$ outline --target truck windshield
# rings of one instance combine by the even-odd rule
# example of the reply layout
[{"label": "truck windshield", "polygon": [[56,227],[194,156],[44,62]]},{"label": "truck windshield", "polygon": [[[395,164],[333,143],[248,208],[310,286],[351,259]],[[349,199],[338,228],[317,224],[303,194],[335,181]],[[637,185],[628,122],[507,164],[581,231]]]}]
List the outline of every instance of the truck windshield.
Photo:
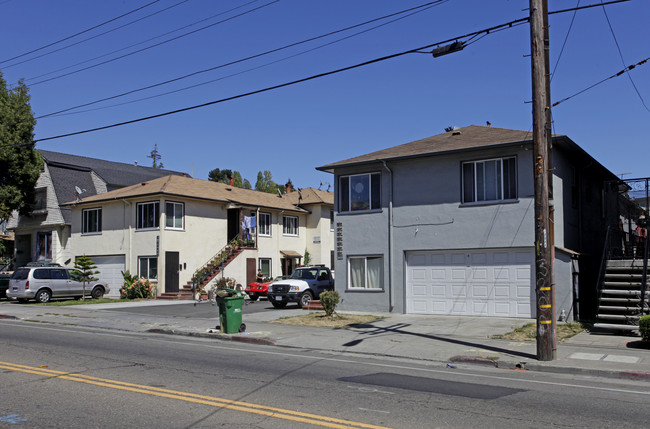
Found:
[{"label": "truck windshield", "polygon": [[293,279],[298,279],[311,280],[316,278],[317,269],[296,269],[292,274],[290,278]]}]

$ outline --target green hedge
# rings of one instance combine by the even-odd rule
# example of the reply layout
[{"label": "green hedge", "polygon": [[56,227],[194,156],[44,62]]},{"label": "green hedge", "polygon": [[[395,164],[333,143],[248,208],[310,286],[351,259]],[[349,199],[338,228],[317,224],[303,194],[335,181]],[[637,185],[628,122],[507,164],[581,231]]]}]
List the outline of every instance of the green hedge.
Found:
[{"label": "green hedge", "polygon": [[646,316],[642,316],[639,320],[639,327],[642,338],[645,341],[650,341],[650,315],[644,315]]}]

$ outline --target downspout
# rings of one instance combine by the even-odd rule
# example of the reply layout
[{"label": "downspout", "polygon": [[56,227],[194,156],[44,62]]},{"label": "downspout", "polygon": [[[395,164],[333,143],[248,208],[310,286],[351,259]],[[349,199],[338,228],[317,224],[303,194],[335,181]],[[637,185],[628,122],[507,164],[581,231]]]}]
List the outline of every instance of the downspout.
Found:
[{"label": "downspout", "polygon": [[394,258],[393,253],[393,174],[391,169],[387,165],[386,161],[382,160],[383,166],[388,172],[390,177],[389,196],[388,230],[388,258],[389,282],[388,286],[389,290],[389,312],[392,312],[394,308],[393,289],[393,262]]},{"label": "downspout", "polygon": [[[124,220],[125,224],[128,228],[128,235],[127,258],[125,262],[125,269],[130,271],[131,265],[131,260],[132,254],[131,256],[132,242],[132,227],[129,221],[131,217],[131,212],[126,210],[127,206],[132,208],[132,203],[126,200],[122,199],[125,207],[125,213]],[[137,263],[136,266],[137,268]]]}]

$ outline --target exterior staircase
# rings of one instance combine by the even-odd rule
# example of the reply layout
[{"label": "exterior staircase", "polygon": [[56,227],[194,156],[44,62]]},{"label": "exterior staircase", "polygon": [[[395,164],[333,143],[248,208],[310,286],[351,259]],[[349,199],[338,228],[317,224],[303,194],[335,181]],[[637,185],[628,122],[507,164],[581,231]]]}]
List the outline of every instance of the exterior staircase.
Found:
[{"label": "exterior staircase", "polygon": [[[243,252],[242,242],[238,236],[223,248],[212,258],[200,268],[196,270],[191,280],[181,287],[178,292],[166,292],[161,294],[157,299],[170,300],[194,300],[194,295],[193,291],[198,291],[206,286],[222,272],[224,268],[230,264],[237,256]],[[201,293],[201,299],[207,299],[207,293]]]},{"label": "exterior staircase", "polygon": [[650,306],[650,300],[649,293],[642,294],[643,266],[643,260],[635,259],[623,259],[615,260],[609,259],[606,263],[600,294],[597,321],[593,327],[614,330],[626,330],[631,331],[639,329],[639,318],[644,314],[649,314]]}]

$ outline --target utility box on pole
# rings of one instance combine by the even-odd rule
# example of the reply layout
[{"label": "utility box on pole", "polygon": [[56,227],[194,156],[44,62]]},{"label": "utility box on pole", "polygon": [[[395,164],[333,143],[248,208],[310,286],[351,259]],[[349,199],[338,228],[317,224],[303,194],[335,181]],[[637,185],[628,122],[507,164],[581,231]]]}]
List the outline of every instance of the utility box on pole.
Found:
[{"label": "utility box on pole", "polygon": [[553,230],[550,223],[550,210],[549,197],[552,193],[551,151],[552,147],[549,56],[548,13],[547,0],[530,0],[531,55],[533,120],[534,191],[535,197],[535,280],[537,331],[537,358],[544,362],[556,359],[556,328],[554,306],[553,262]]}]

